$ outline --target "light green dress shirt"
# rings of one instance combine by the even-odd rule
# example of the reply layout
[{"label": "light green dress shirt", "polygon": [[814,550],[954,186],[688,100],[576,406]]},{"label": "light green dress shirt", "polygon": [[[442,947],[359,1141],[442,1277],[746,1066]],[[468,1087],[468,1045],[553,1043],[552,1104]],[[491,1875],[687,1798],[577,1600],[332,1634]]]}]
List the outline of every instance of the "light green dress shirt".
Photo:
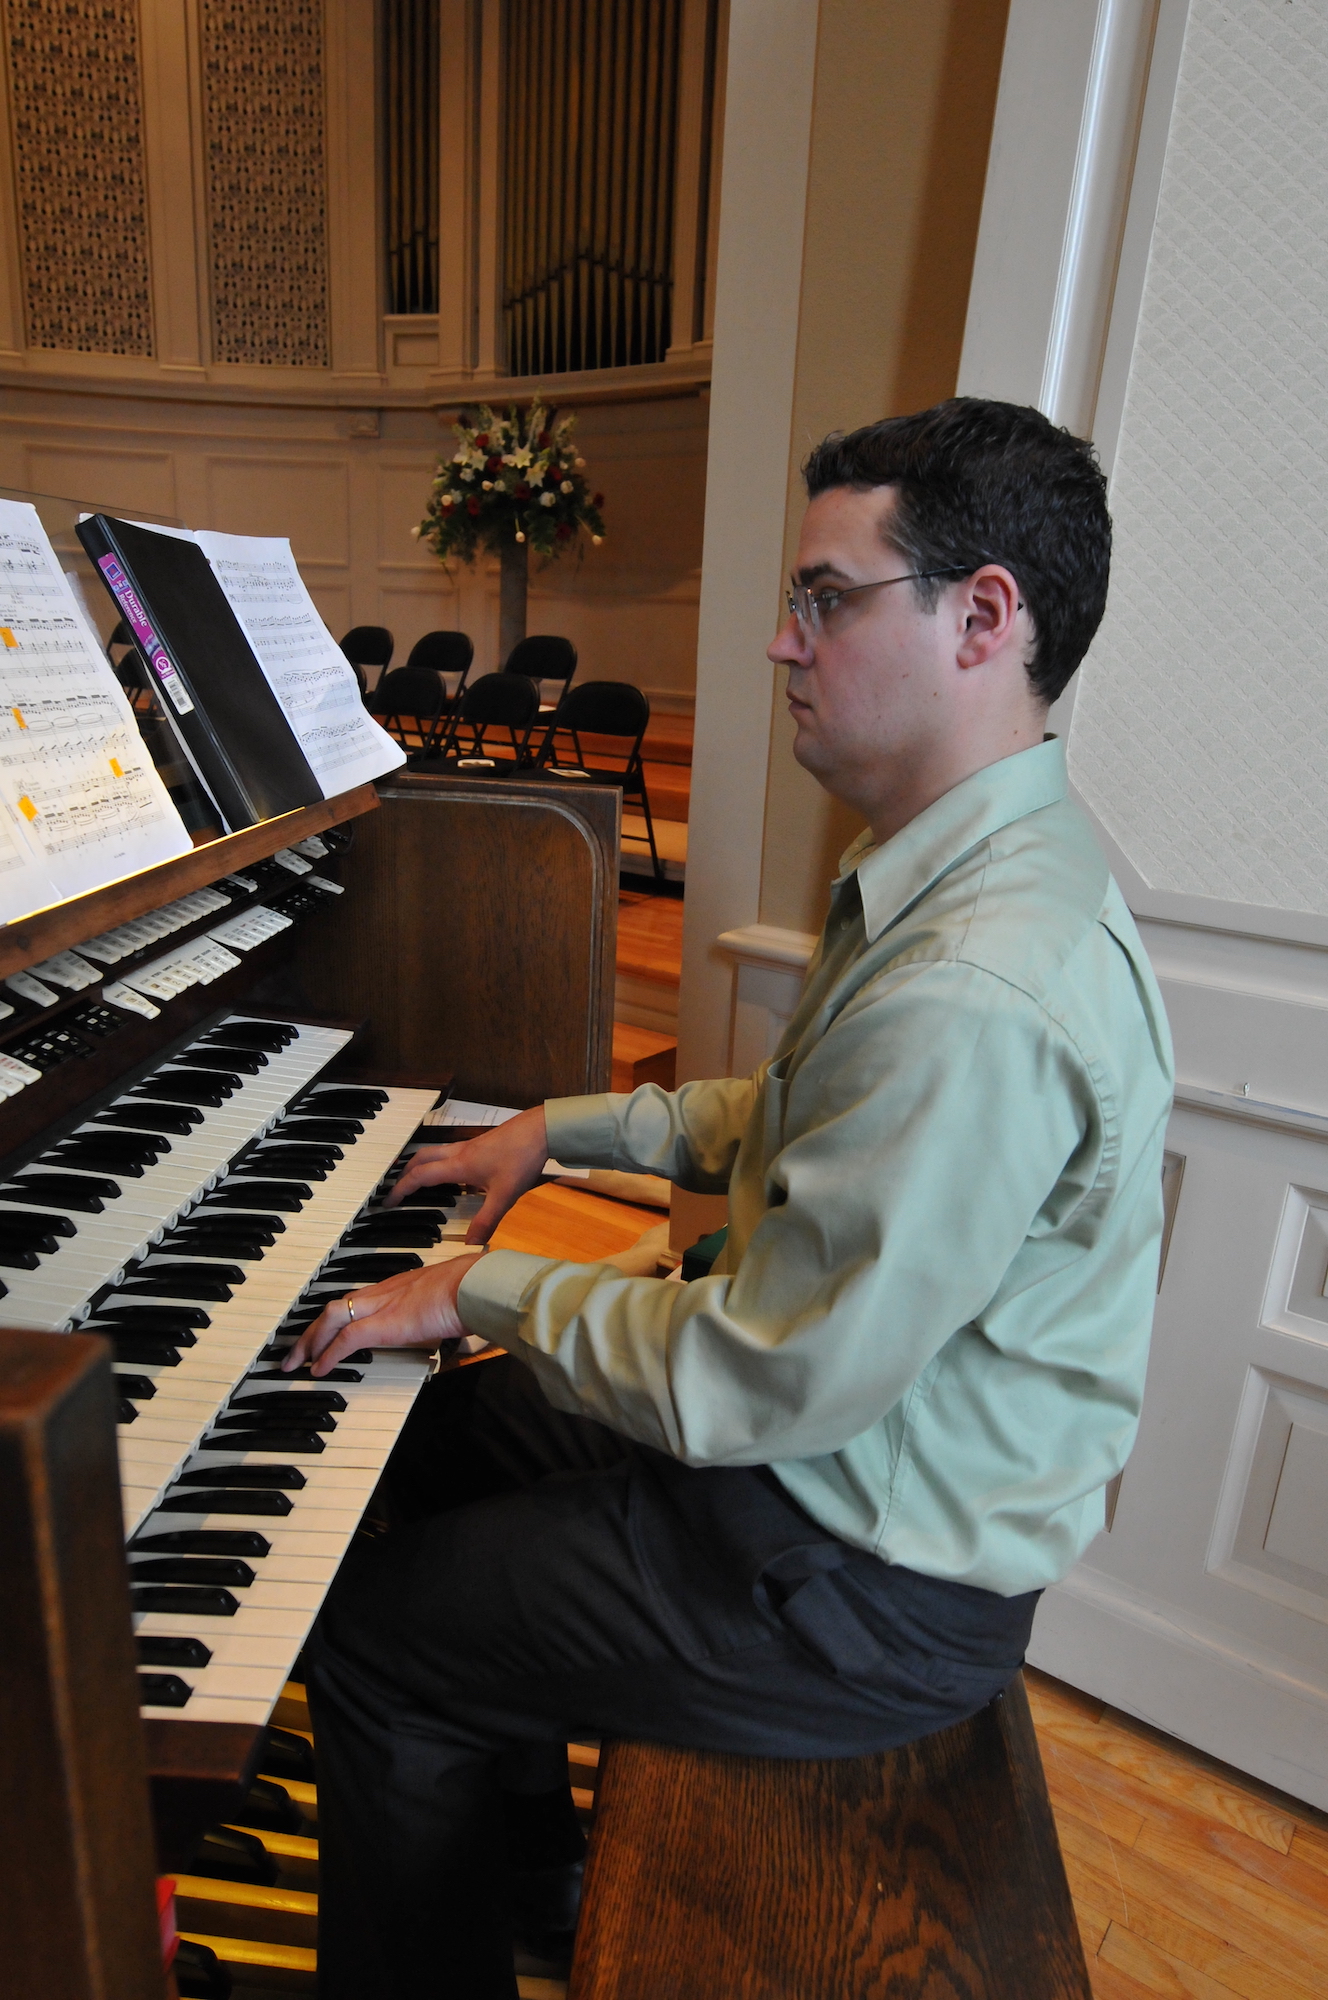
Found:
[{"label": "light green dress shirt", "polygon": [[458,1294],[464,1322],[530,1364],[550,1401],[696,1466],[768,1464],[800,1505],[829,1531],[896,1564],[1011,1595],[1060,1579],[1104,1524],[1103,1488],[1131,1451],[1144,1385],[1162,1222],[1160,1166],[1174,1073],[1164,1008],[1138,934],[1084,816],[1068,798],[1062,745],[1053,738],[971,775],[880,847],[865,836],[847,851],[798,1008],[772,1061],[752,1077],[557,1101],[547,1107],[550,1150],[560,1161],[660,1174],[696,1191],[729,1192],[730,1232],[722,1267],[690,1285],[499,1250],[470,1268]]}]

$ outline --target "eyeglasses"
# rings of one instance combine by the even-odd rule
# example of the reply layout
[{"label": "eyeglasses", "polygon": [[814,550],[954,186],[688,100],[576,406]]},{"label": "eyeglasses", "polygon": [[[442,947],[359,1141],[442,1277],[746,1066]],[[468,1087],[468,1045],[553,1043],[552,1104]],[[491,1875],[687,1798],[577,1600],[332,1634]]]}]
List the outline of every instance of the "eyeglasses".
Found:
[{"label": "eyeglasses", "polygon": [[797,620],[805,636],[819,632],[823,620],[831,615],[845,596],[866,590],[880,588],[906,581],[926,580],[938,576],[970,574],[965,566],[950,566],[928,572],[909,573],[896,577],[844,588],[835,587],[815,590],[808,586],[795,584],[787,594],[788,610]]}]

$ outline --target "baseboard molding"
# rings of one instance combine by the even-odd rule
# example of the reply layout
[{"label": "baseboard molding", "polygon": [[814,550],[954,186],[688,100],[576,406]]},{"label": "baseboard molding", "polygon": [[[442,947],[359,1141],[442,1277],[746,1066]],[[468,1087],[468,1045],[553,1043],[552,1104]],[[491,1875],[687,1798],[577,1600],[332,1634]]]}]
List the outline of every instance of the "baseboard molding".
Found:
[{"label": "baseboard molding", "polygon": [[1029,1663],[1173,1736],[1320,1809],[1328,1810],[1328,1684],[1317,1684],[1301,1670],[1225,1630],[1211,1630],[1083,1564],[1040,1600],[1028,1654]]}]

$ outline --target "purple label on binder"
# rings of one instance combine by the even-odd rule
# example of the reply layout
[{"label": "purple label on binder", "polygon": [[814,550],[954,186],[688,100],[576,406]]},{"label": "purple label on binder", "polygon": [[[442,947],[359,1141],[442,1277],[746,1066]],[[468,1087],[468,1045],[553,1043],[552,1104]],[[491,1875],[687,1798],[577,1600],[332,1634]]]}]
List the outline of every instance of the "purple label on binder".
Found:
[{"label": "purple label on binder", "polygon": [[168,695],[177,713],[183,715],[192,711],[193,705],[168,655],[156,637],[146,613],[117,557],[107,554],[96,560],[149,665]]}]

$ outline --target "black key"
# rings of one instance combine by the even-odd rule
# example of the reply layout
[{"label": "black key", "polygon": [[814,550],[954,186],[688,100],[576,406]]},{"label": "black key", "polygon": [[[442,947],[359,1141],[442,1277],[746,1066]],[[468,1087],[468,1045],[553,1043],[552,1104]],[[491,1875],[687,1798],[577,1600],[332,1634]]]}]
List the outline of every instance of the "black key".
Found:
[{"label": "black key", "polygon": [[[121,1162],[142,1167],[155,1164],[158,1158],[171,1150],[169,1142],[163,1137],[116,1130],[100,1131],[76,1131],[60,1142],[57,1150],[60,1158],[86,1160],[90,1164]],[[118,1173],[125,1170],[120,1164],[107,1164],[103,1170]]]},{"label": "black key", "polygon": [[295,1466],[268,1465],[264,1466],[202,1468],[183,1472],[177,1479],[176,1486],[200,1486],[298,1490],[306,1485],[305,1475]]},{"label": "black key", "polygon": [[135,1586],[162,1584],[211,1584],[245,1589],[254,1582],[254,1571],[247,1562],[235,1557],[175,1555],[130,1562],[130,1582]]},{"label": "black key", "polygon": [[365,1129],[359,1120],[308,1116],[301,1114],[290,1114],[276,1130],[282,1137],[303,1142],[332,1142],[345,1145],[353,1144]]},{"label": "black key", "polygon": [[37,1206],[55,1205],[81,1213],[102,1213],[104,1202],[119,1198],[121,1190],[113,1181],[72,1172],[57,1174],[38,1172],[24,1175],[0,1189],[0,1199]]},{"label": "black key", "polygon": [[355,1255],[336,1254],[327,1268],[327,1278],[350,1283],[373,1283],[389,1276],[423,1268],[424,1260],[408,1248]]},{"label": "black key", "polygon": [[179,1512],[277,1517],[287,1516],[293,1511],[292,1503],[284,1492],[236,1489],[201,1490],[197,1489],[190,1493],[175,1493],[159,1502],[157,1511],[175,1511]]},{"label": "black key", "polygon": [[178,1530],[135,1536],[128,1549],[131,1557],[144,1553],[153,1554],[208,1555],[262,1558],[270,1553],[270,1542],[256,1530]]},{"label": "black key", "polygon": [[244,1213],[238,1216],[226,1211],[210,1213],[204,1207],[193,1211],[179,1223],[178,1228],[205,1236],[213,1233],[228,1234],[242,1234],[248,1237],[259,1236],[268,1244],[274,1241],[277,1235],[285,1233],[286,1225],[278,1216],[255,1213]]},{"label": "black key", "polygon": [[157,1248],[162,1252],[185,1257],[223,1258],[245,1262],[258,1262],[272,1240],[261,1235],[245,1234],[237,1221],[227,1232],[193,1231],[181,1228],[171,1232]]},{"label": "black key", "polygon": [[163,1258],[160,1251],[154,1248],[143,1262],[126,1274],[136,1279],[152,1277],[185,1279],[198,1274],[224,1283],[244,1284],[246,1275],[242,1269],[231,1263],[213,1259],[201,1252],[183,1261],[174,1261]]},{"label": "black key", "polygon": [[364,1117],[372,1118],[388,1101],[387,1092],[377,1088],[336,1086],[312,1091],[300,1101],[299,1109],[312,1111],[318,1115]]},{"label": "black key", "polygon": [[0,1219],[0,1247],[15,1251],[24,1250],[45,1254],[55,1254],[62,1239],[51,1232],[38,1230],[25,1233],[18,1229],[10,1228]]},{"label": "black key", "polygon": [[234,1207],[282,1213],[297,1213],[312,1197],[312,1188],[302,1181],[234,1177],[220,1184],[207,1198],[206,1207]]},{"label": "black key", "polygon": [[418,1188],[404,1198],[391,1212],[398,1212],[402,1209],[428,1208],[440,1206],[450,1207],[460,1200],[463,1190],[459,1184],[438,1183],[425,1187]]},{"label": "black key", "polygon": [[84,1330],[112,1340],[115,1359],[140,1366],[174,1367],[180,1364],[179,1349],[167,1339],[134,1334],[128,1331],[120,1332],[107,1328],[89,1324]]},{"label": "black key", "polygon": [[[255,1835],[233,1827],[214,1826],[204,1834],[188,1865],[188,1873],[209,1878],[265,1887],[276,1886],[279,1865]],[[225,1984],[201,1985],[191,1982],[189,1992],[200,1991],[207,1996],[229,1994],[231,1985],[228,1979]],[[174,1965],[179,1966],[178,1954]]]},{"label": "black key", "polygon": [[61,1214],[47,1213],[25,1209],[23,1213],[0,1209],[0,1228],[11,1228],[17,1231],[27,1228],[40,1231],[58,1238],[70,1238],[78,1232],[78,1226],[68,1217]]},{"label": "black key", "polygon": [[298,1834],[303,1823],[303,1814],[282,1785],[269,1778],[260,1777],[253,1780],[245,1799],[232,1816],[242,1826],[272,1832]]},{"label": "black key", "polygon": [[122,1156],[115,1155],[94,1147],[86,1149],[68,1142],[43,1155],[43,1163],[50,1166],[67,1166],[97,1170],[102,1173],[112,1173],[121,1178],[137,1179],[143,1177],[143,1165]]},{"label": "black key", "polygon": [[0,1241],[0,1266],[8,1268],[30,1270],[36,1269],[41,1261],[37,1251],[21,1248],[17,1244]]},{"label": "black key", "polygon": [[192,1688],[175,1673],[146,1673],[138,1674],[140,1705],[177,1708],[185,1706],[192,1693]]},{"label": "black key", "polygon": [[279,1023],[228,1023],[213,1029],[201,1039],[201,1045],[237,1047],[261,1050],[270,1055],[278,1054],[298,1038],[298,1031]]},{"label": "black key", "polygon": [[129,1425],[137,1419],[139,1412],[133,1401],[126,1397],[117,1398],[117,1413],[116,1420],[118,1425]]},{"label": "black key", "polygon": [[238,1085],[243,1076],[255,1076],[268,1066],[268,1056],[260,1050],[242,1050],[237,1047],[218,1048],[205,1041],[192,1046],[183,1052],[183,1060],[193,1067],[216,1072],[229,1077]]},{"label": "black key", "polygon": [[114,1380],[116,1388],[121,1394],[135,1401],[149,1401],[156,1395],[156,1385],[148,1376],[121,1373],[117,1369],[114,1373]]},{"label": "black key", "polygon": [[97,1310],[94,1316],[101,1331],[114,1327],[168,1336],[183,1346],[194,1346],[196,1341],[191,1329],[206,1329],[210,1324],[210,1317],[201,1307],[184,1304],[177,1306],[156,1306],[147,1303],[119,1307],[107,1306]]},{"label": "black key", "polygon": [[242,1396],[238,1393],[232,1397],[227,1409],[237,1412],[284,1411],[289,1417],[302,1419],[308,1411],[343,1412],[347,1407],[346,1399],[334,1388],[320,1388],[309,1391],[287,1392],[263,1392]]},{"label": "black key", "polygon": [[[310,1367],[304,1366],[287,1374],[279,1367],[254,1371],[251,1380],[282,1380],[292,1382],[314,1381]],[[317,1380],[330,1383],[341,1382],[362,1382],[363,1375],[360,1369],[336,1367]]]},{"label": "black key", "polygon": [[251,1452],[283,1452],[299,1455],[321,1454],[325,1449],[324,1438],[310,1430],[282,1429],[234,1430],[203,1438],[198,1447],[201,1451]]},{"label": "black key", "polygon": [[277,1431],[288,1432],[297,1428],[310,1432],[331,1433],[337,1428],[335,1416],[328,1410],[295,1409],[283,1414],[276,1411],[255,1409],[250,1404],[220,1412],[214,1420],[216,1429],[230,1435],[238,1431],[252,1430],[267,1435]]},{"label": "black key", "polygon": [[203,1585],[134,1585],[130,1589],[131,1605],[134,1612],[153,1612],[203,1617],[232,1617],[239,1608],[238,1601],[228,1589]]},{"label": "black key", "polygon": [[441,1238],[441,1226],[410,1213],[402,1215],[399,1222],[394,1218],[353,1225],[341,1241],[345,1247],[365,1247],[376,1246],[410,1248],[433,1247]]},{"label": "black key", "polygon": [[136,1638],[137,1657],[140,1665],[197,1668],[206,1667],[212,1656],[211,1649],[200,1640],[195,1638],[140,1634]]},{"label": "black key", "polygon": [[297,1175],[304,1179],[323,1181],[342,1155],[339,1149],[295,1146],[263,1143],[244,1164],[257,1170],[278,1175]]},{"label": "black key", "polygon": [[244,1282],[244,1273],[236,1266],[227,1264],[214,1267],[217,1273],[227,1273],[227,1277],[216,1275],[201,1263],[170,1264],[150,1271],[142,1270],[129,1274],[116,1290],[126,1296],[163,1297],[224,1303],[232,1297],[232,1283]]},{"label": "black key", "polygon": [[145,1106],[106,1106],[95,1114],[96,1125],[138,1130],[160,1135],[187,1136],[195,1125],[202,1122],[202,1114],[192,1107]]},{"label": "black key", "polygon": [[181,1937],[171,1966],[181,2000],[229,2000],[234,1987],[230,1975],[211,1948],[194,1939]]},{"label": "black key", "polygon": [[306,1737],[270,1724],[258,1761],[259,1770],[276,1778],[316,1784],[316,1770],[313,1746]]},{"label": "black key", "polygon": [[167,1103],[219,1109],[233,1092],[218,1077],[208,1076],[202,1072],[170,1073],[163,1072],[149,1081],[132,1088],[126,1095],[131,1098],[141,1097]]}]

